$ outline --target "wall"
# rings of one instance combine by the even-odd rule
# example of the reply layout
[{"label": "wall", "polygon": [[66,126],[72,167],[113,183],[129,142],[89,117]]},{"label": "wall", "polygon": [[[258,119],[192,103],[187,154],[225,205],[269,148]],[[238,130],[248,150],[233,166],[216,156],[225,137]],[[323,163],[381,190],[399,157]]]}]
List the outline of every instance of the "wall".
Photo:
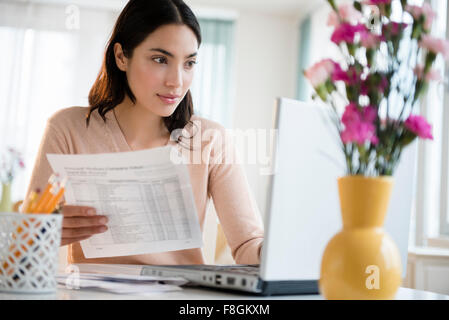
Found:
[{"label": "wall", "polygon": [[[243,130],[254,129],[270,129],[273,124],[273,109],[276,97],[281,97],[295,98],[298,42],[298,22],[293,18],[242,11],[239,15],[236,25],[235,103],[233,112],[234,116],[234,128]],[[269,176],[260,173],[266,166],[264,156],[255,158],[258,163],[252,164],[247,163],[245,167],[249,183],[262,214],[264,217],[266,204],[266,195]],[[250,160],[248,154],[243,154],[241,158]]]}]

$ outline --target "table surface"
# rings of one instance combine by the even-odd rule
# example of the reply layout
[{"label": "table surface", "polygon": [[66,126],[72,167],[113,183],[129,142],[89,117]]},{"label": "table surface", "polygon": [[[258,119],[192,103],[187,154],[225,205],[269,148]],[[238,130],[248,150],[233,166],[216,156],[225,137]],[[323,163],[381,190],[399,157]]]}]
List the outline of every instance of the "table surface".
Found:
[{"label": "table surface", "polygon": [[[298,295],[276,296],[262,297],[251,295],[228,292],[196,287],[183,287],[181,291],[133,295],[125,295],[85,289],[75,290],[77,289],[68,289],[60,285],[55,293],[51,294],[24,294],[0,293],[0,300],[126,300],[130,299],[135,300],[243,300],[247,299],[254,300],[323,300],[322,295]],[[400,288],[396,296],[396,300],[449,300],[449,296],[435,293],[406,288]]]}]

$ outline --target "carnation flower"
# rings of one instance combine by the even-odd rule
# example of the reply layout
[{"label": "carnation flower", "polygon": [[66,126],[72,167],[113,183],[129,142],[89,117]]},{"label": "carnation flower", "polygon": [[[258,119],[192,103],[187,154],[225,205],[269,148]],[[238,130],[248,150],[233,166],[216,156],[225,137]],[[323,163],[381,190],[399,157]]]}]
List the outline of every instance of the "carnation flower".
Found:
[{"label": "carnation flower", "polygon": [[356,10],[352,4],[343,4],[338,7],[338,15],[335,11],[331,11],[331,12],[328,17],[327,25],[337,27],[340,25],[340,18],[342,22],[344,22],[355,23],[361,19],[362,18],[362,14],[357,10]]},{"label": "carnation flower", "polygon": [[341,132],[341,138],[344,144],[351,143],[355,142],[360,145],[368,141],[373,144],[377,144],[379,140],[376,135],[376,131],[375,127],[373,123],[377,116],[377,112],[375,108],[371,106],[363,107],[361,113],[355,104],[351,102],[345,109],[345,111],[342,117],[342,123],[344,124],[345,128],[343,132]]},{"label": "carnation flower", "polygon": [[334,70],[332,74],[332,81],[342,81],[349,85],[355,84],[359,79],[359,75],[357,71],[354,67],[350,67],[347,71],[345,71],[338,65],[336,65]]},{"label": "carnation flower", "polygon": [[423,35],[420,42],[419,41],[419,46],[426,49],[430,52],[434,53],[435,54],[441,53],[445,60],[449,60],[449,44],[448,40],[435,38],[429,35]]},{"label": "carnation flower", "polygon": [[21,153],[13,148],[9,147],[6,153],[2,154],[0,165],[0,181],[3,183],[9,183],[13,181],[18,170],[24,169],[25,165]]},{"label": "carnation flower", "polygon": [[391,22],[387,24],[384,24],[382,27],[382,34],[388,33],[392,36],[398,36],[406,27],[407,29],[408,24],[406,23]]},{"label": "carnation flower", "polygon": [[310,81],[311,85],[315,88],[324,83],[330,78],[335,68],[335,62],[330,59],[325,59],[315,64],[304,72],[306,78]]},{"label": "carnation flower", "polygon": [[337,44],[341,44],[339,43],[344,42],[350,44],[354,43],[356,33],[359,33],[368,32],[367,28],[362,24],[352,25],[348,23],[342,23],[335,29],[331,37],[331,41]]},{"label": "carnation flower", "polygon": [[407,5],[405,6],[405,10],[411,14],[415,20],[420,20],[423,15],[424,17],[424,28],[427,32],[428,31],[430,30],[434,19],[436,17],[436,13],[432,8],[430,4],[425,2],[422,7],[413,5]]},{"label": "carnation flower", "polygon": [[386,4],[390,4],[392,0],[367,0],[363,2],[364,4],[369,5],[377,5]]},{"label": "carnation flower", "polygon": [[363,32],[362,34],[361,32],[361,37],[360,41],[363,47],[367,48],[368,49],[373,49],[379,46],[380,42],[384,39],[383,36],[376,35],[369,32]]},{"label": "carnation flower", "polygon": [[431,126],[424,117],[417,115],[410,115],[408,119],[406,120],[404,124],[407,129],[412,132],[416,135],[424,139],[428,139],[433,140],[432,132],[432,128]]},{"label": "carnation flower", "polygon": [[425,75],[424,72],[424,66],[422,65],[417,65],[414,70],[415,75],[416,75],[419,80],[434,81],[441,81],[442,79],[441,75],[439,71],[434,69],[429,70]]}]

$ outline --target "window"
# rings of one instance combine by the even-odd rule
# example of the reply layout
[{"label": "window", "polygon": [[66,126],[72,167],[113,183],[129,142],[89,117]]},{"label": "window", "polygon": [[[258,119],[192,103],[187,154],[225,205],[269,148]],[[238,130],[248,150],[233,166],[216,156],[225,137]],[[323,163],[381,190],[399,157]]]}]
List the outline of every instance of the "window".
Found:
[{"label": "window", "polygon": [[[441,176],[440,184],[440,208],[439,231],[441,235],[449,236],[449,213],[448,198],[449,194],[448,190],[449,182],[449,130],[448,126],[449,120],[449,111],[447,107],[449,100],[449,88],[446,81],[433,88],[435,94],[430,94],[428,103],[429,109],[433,109],[434,113],[433,118],[437,125],[434,130],[439,133],[439,140],[435,142],[438,144],[438,152],[435,157],[440,159],[439,163],[437,162],[432,165],[435,171],[434,176]],[[439,14],[439,17],[434,32],[436,36],[449,38],[448,12],[449,8],[447,1],[440,0],[431,2]],[[447,81],[448,72],[441,58],[438,62],[438,68],[443,71]],[[442,173],[438,172],[439,167]]]},{"label": "window", "polygon": [[[422,112],[429,120],[433,126],[434,141],[426,143],[420,143],[419,148],[418,177],[416,211],[416,237],[415,242],[416,246],[436,245],[440,246],[443,242],[433,240],[449,236],[448,207],[448,150],[449,142],[447,125],[449,118],[448,110],[444,107],[448,102],[448,89],[446,81],[430,85],[427,98],[421,105]],[[429,0],[438,15],[432,30],[432,34],[437,37],[443,38],[448,38],[447,26],[448,9],[447,2],[443,0]],[[440,56],[435,65],[447,78],[443,59]]]},{"label": "window", "polygon": [[197,68],[194,81],[191,88],[192,96],[194,101],[195,113],[201,116],[218,122],[227,127],[231,127],[232,105],[232,83],[234,59],[234,22],[231,20],[203,19],[199,18],[202,35],[202,44],[199,51]]},{"label": "window", "polygon": [[25,171],[18,174],[14,181],[12,197],[14,201],[24,198],[42,135],[48,118],[57,110],[76,105],[82,106],[87,105],[87,97],[89,89],[99,70],[106,41],[113,23],[114,13],[110,11],[78,8],[80,21],[78,28],[72,28],[65,23],[71,12],[66,10],[72,6],[15,2],[0,3],[0,40],[3,49],[0,53],[0,112],[0,135],[0,151],[10,146],[22,152],[26,167]]}]

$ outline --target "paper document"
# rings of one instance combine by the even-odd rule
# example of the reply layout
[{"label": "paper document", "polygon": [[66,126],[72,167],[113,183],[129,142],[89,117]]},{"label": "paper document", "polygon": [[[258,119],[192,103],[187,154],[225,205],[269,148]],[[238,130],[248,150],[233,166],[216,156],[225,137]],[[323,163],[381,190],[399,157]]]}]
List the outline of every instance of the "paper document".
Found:
[{"label": "paper document", "polygon": [[58,283],[69,289],[93,288],[114,293],[127,294],[144,293],[154,293],[172,291],[179,291],[183,289],[179,287],[189,282],[182,277],[169,277],[141,276],[121,274],[111,275],[92,273],[65,273],[63,274],[58,274],[56,278]]},{"label": "paper document", "polygon": [[66,204],[95,207],[98,215],[105,215],[109,217],[108,230],[104,233],[95,235],[80,243],[86,258],[122,256],[142,254],[197,248],[202,247],[202,236],[200,228],[187,166],[180,161],[181,154],[171,146],[138,151],[101,154],[66,155],[56,154],[47,154],[48,160],[54,171],[68,177],[65,195]]}]

